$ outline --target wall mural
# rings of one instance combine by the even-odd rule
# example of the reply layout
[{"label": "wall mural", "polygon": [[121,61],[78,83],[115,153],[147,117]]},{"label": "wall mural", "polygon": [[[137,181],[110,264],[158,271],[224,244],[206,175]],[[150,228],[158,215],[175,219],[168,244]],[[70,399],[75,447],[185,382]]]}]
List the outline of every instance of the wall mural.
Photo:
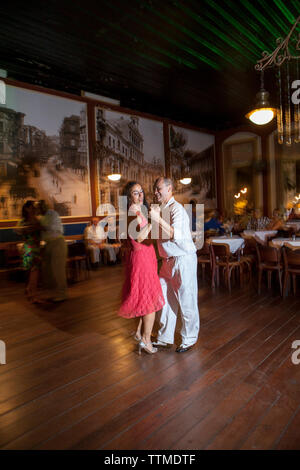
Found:
[{"label": "wall mural", "polygon": [[77,101],[11,86],[6,86],[6,105],[0,105],[0,219],[4,220],[20,218],[22,206],[27,199],[44,199],[62,216],[91,216],[87,135],[86,104]]},{"label": "wall mural", "polygon": [[[203,133],[171,125],[169,129],[170,161],[170,175],[176,186],[175,196],[178,201],[185,204],[192,200],[205,205],[205,210],[215,208],[217,204],[216,198],[215,167],[214,144],[215,139],[213,135]],[[188,176],[192,178],[191,183],[187,185],[181,184],[180,179]]]},{"label": "wall mural", "polygon": [[[97,151],[98,195],[99,203],[104,204],[108,203],[116,207],[118,203],[118,196],[121,195],[124,185],[129,181],[136,181],[141,184],[145,192],[148,202],[152,203],[153,197],[153,183],[157,177],[165,174],[163,127],[162,122],[147,119],[128,114],[111,111],[100,108],[96,108],[96,127]],[[121,179],[118,183],[109,181],[107,176],[112,173],[118,173],[122,175]]]},{"label": "wall mural", "polygon": [[290,145],[282,145],[278,144],[277,133],[275,132],[273,137],[274,141],[274,155],[276,163],[276,170],[277,175],[275,187],[276,205],[282,212],[286,209],[292,209],[292,207],[299,218],[300,215],[300,206],[299,202],[300,186],[300,144],[294,142]]}]

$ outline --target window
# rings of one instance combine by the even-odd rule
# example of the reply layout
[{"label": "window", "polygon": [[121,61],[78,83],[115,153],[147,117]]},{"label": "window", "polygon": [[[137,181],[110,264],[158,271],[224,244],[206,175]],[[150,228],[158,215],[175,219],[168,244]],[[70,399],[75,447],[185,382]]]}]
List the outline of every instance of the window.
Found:
[{"label": "window", "polygon": [[3,121],[0,121],[0,132],[1,134],[4,130],[4,125]]},{"label": "window", "polygon": [[71,139],[71,146],[74,147],[75,147],[76,144],[74,139]]}]

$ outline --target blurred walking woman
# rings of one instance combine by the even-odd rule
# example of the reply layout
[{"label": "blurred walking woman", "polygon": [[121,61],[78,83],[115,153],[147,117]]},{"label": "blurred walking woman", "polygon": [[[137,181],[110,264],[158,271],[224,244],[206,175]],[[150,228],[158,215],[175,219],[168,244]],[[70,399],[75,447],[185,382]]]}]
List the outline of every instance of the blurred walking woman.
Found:
[{"label": "blurred walking woman", "polygon": [[39,302],[39,299],[37,298],[38,278],[40,270],[41,257],[40,250],[40,241],[41,227],[39,221],[36,216],[37,212],[33,201],[29,200],[22,206],[22,218],[19,223],[17,228],[17,232],[22,235],[24,241],[22,253],[23,268],[28,272],[28,278],[25,293],[29,301],[33,303]]},{"label": "blurred walking woman", "polygon": [[139,343],[139,352],[144,351],[151,354],[158,350],[152,346],[151,335],[153,326],[155,319],[155,312],[161,309],[164,304],[164,299],[160,283],[157,272],[157,262],[154,248],[152,242],[147,238],[152,226],[147,221],[144,212],[148,207],[141,185],[136,182],[130,182],[124,188],[123,195],[127,197],[127,206],[129,218],[129,223],[136,219],[138,235],[136,239],[128,236],[125,260],[125,279],[122,294],[122,303],[118,314],[126,318],[139,318],[139,322],[136,333],[135,338]]}]

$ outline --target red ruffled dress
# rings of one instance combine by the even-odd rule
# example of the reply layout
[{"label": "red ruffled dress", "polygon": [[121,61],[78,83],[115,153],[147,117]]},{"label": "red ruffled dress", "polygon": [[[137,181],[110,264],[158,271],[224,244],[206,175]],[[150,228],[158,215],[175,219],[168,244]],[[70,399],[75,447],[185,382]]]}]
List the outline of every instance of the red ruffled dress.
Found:
[{"label": "red ruffled dress", "polygon": [[[121,317],[130,318],[143,316],[157,311],[161,309],[165,303],[157,271],[157,261],[155,251],[152,244],[148,245],[137,242],[130,237],[127,242],[129,248],[125,260],[125,280],[122,292],[122,303],[118,313]],[[136,212],[142,219],[141,228],[147,225],[147,221],[140,212]]]}]

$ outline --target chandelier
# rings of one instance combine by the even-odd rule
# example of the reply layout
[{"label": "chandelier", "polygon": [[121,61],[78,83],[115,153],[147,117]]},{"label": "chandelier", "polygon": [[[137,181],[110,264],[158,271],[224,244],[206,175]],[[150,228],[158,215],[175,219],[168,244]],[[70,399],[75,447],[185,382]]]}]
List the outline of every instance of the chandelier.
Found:
[{"label": "chandelier", "polygon": [[[300,84],[299,70],[300,66],[299,62],[300,58],[298,51],[300,51],[300,32],[297,38],[293,37],[293,34],[300,21],[300,15],[294,23],[285,39],[279,38],[276,40],[277,46],[275,50],[270,54],[264,50],[261,59],[256,62],[255,69],[261,72],[261,91],[257,94],[258,102],[255,111],[263,111],[269,114],[270,119],[263,124],[271,121],[275,114],[277,118],[278,143],[289,145],[300,142],[300,90],[297,90]],[[277,96],[278,100],[277,107],[277,111],[269,106],[268,97],[269,94],[264,89],[263,78],[264,70],[268,68],[274,68],[277,87]],[[246,115],[250,120],[253,113],[252,111]],[[255,124],[262,124],[260,121]],[[290,52],[293,48],[294,53]]]}]

